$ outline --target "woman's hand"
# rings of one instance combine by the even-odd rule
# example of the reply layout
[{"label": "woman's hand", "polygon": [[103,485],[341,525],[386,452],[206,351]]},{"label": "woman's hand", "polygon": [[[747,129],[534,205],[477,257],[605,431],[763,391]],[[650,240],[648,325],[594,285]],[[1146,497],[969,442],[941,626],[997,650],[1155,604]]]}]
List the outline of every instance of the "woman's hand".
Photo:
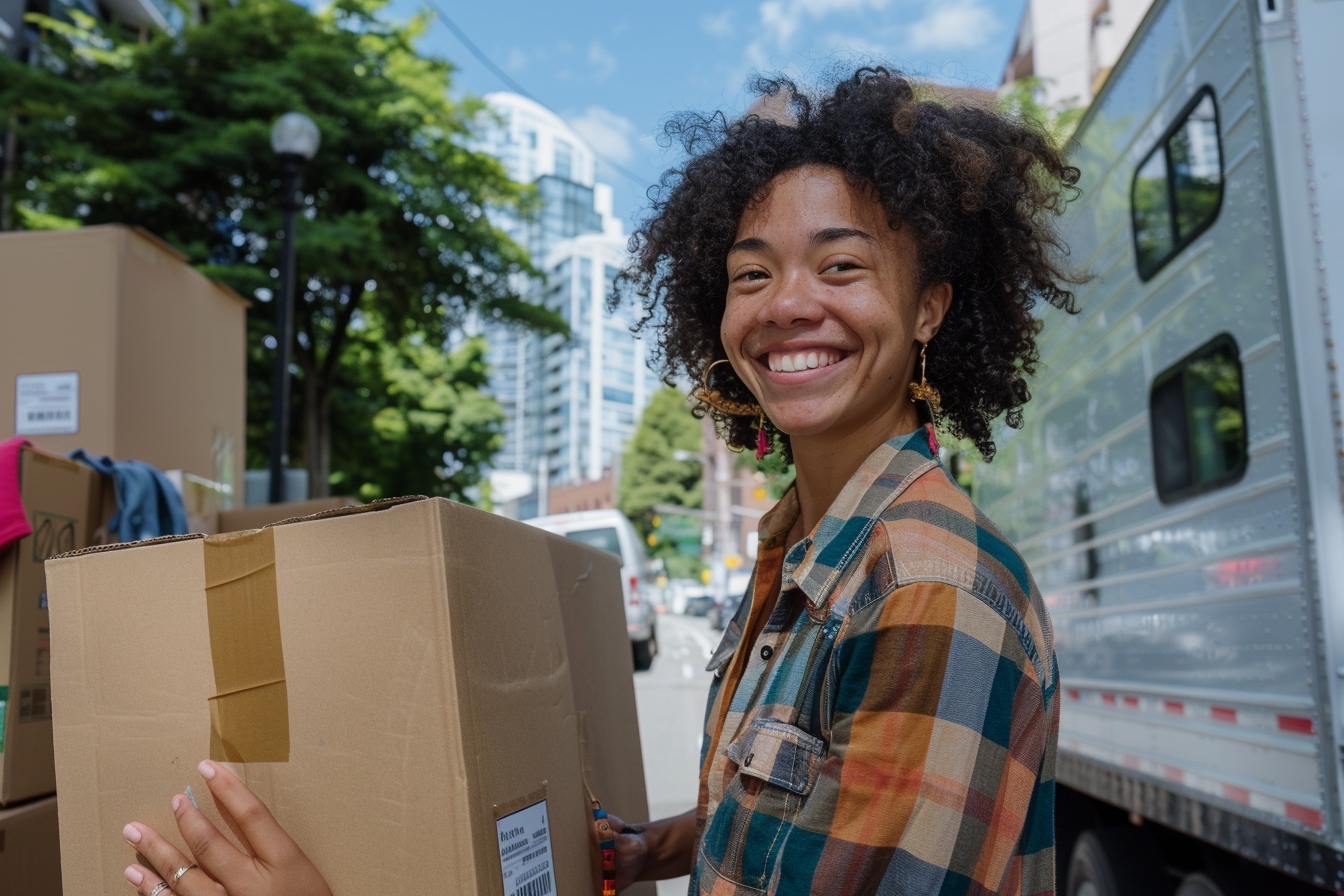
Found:
[{"label": "woman's hand", "polygon": [[[643,827],[639,825],[629,825],[616,816],[608,814],[606,818],[616,836],[615,863],[617,892],[622,891],[632,883],[640,879],[647,863],[648,845]],[[593,827],[593,840],[595,849],[601,840],[596,823]]]},{"label": "woman's hand", "polygon": [[148,826],[135,821],[123,828],[125,839],[154,866],[150,868],[134,863],[123,874],[142,896],[164,896],[169,889],[177,896],[331,896],[331,891],[317,869],[274,818],[264,804],[226,766],[207,760],[198,767],[213,797],[216,808],[243,848],[234,845],[181,793],[171,800],[178,827],[191,855],[186,855]]},{"label": "woman's hand", "polygon": [[[616,835],[616,883],[618,893],[636,881],[671,879],[689,874],[695,835],[695,809],[684,814],[636,825],[627,824],[618,817],[608,814],[607,819]],[[597,856],[599,839],[597,824],[590,827],[594,852]]]}]

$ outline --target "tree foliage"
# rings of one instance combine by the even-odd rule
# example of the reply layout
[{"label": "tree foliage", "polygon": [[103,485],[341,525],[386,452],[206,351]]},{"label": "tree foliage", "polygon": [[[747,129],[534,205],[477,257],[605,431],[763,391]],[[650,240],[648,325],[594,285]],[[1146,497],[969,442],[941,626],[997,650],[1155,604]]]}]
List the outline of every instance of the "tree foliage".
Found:
[{"label": "tree foliage", "polygon": [[503,414],[498,402],[482,391],[489,379],[483,339],[468,339],[448,353],[426,342],[420,334],[406,335],[395,341],[377,327],[355,331],[343,360],[342,382],[352,384],[337,390],[332,402],[333,427],[339,430],[370,428],[366,438],[333,444],[334,488],[367,501],[404,494],[428,494],[463,500],[471,499],[485,467],[502,443]]},{"label": "tree foliage", "polygon": [[[379,377],[393,386],[408,369],[432,379],[462,372],[475,387],[475,362],[429,357],[469,309],[547,331],[564,330],[558,317],[521,299],[513,285],[532,270],[524,250],[491,225],[484,212],[493,207],[532,208],[532,191],[510,181],[498,161],[464,147],[471,120],[482,108],[480,101],[450,99],[450,63],[418,55],[413,44],[429,20],[389,23],[382,18],[386,0],[339,0],[318,13],[289,0],[234,0],[203,7],[201,21],[175,36],[156,34],[141,42],[122,42],[76,16],[73,24],[40,19],[47,31],[39,65],[22,65],[0,57],[0,108],[14,125],[20,149],[14,174],[1,185],[19,226],[42,227],[118,222],[142,225],[177,246],[204,272],[259,300],[250,316],[249,465],[264,466],[270,385],[269,367],[280,263],[279,163],[268,142],[272,122],[285,111],[303,110],[322,128],[322,146],[305,171],[306,196],[297,231],[296,396],[301,409],[291,454],[306,458],[317,494],[325,493],[330,476],[381,492],[398,491],[392,481],[368,479],[424,462],[408,395],[441,396],[432,389],[378,392]],[[380,467],[341,468],[365,448],[387,448],[384,410],[409,422],[403,457]],[[398,361],[377,352],[380,367],[364,359],[373,333],[387,339]],[[368,390],[368,402],[346,401],[336,414],[336,395],[342,390]]]},{"label": "tree foliage", "polygon": [[1056,146],[1062,148],[1067,145],[1087,109],[1072,101],[1058,108],[1045,106],[1039,99],[1044,84],[1040,78],[1028,77],[1013,81],[1000,98],[1000,105],[1005,111],[1039,123],[1047,132]]},{"label": "tree foliage", "polygon": [[[704,451],[701,422],[692,415],[685,395],[673,387],[665,387],[653,395],[641,416],[623,456],[617,495],[617,507],[632,520],[643,537],[647,537],[652,530],[653,507],[657,504],[672,504],[693,509],[700,509],[703,503],[702,468],[698,458]],[[651,546],[649,553],[652,558],[663,558],[671,567],[688,564],[677,560],[676,546],[669,541],[661,541]],[[677,459],[676,452],[684,452],[695,457]],[[686,575],[687,571],[669,568],[670,573]],[[698,565],[697,558],[688,558],[691,566]]]}]

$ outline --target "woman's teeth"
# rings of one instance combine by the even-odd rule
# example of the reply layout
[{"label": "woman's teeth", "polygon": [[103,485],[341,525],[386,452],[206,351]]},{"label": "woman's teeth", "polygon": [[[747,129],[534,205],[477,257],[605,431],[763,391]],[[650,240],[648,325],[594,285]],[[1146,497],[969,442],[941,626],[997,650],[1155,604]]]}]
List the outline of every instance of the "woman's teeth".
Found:
[{"label": "woman's teeth", "polygon": [[777,372],[792,372],[828,366],[837,362],[840,358],[839,353],[823,350],[810,350],[790,353],[770,353],[768,357],[768,363],[770,370]]}]

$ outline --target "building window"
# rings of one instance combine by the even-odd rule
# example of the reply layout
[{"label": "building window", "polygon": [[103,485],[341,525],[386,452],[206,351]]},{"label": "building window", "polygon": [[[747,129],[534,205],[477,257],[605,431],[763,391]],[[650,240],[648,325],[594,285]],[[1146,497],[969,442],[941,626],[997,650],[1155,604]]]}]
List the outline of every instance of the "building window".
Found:
[{"label": "building window", "polygon": [[603,387],[603,399],[606,401],[628,404],[633,404],[634,396],[632,392],[608,387]]},{"label": "building window", "polygon": [[1149,280],[1171,259],[1212,224],[1219,212],[1223,190],[1223,172],[1217,108],[1211,88],[1206,86],[1200,90],[1137,168],[1131,191],[1131,207],[1138,273],[1142,280]]},{"label": "building window", "polygon": [[573,147],[568,142],[557,139],[554,142],[554,169],[556,177],[566,180],[572,180]]},{"label": "building window", "polygon": [[1247,467],[1247,430],[1242,371],[1237,344],[1229,334],[1221,334],[1162,373],[1154,381],[1150,395],[1150,414],[1156,490],[1163,504],[1173,503],[1239,481]]}]

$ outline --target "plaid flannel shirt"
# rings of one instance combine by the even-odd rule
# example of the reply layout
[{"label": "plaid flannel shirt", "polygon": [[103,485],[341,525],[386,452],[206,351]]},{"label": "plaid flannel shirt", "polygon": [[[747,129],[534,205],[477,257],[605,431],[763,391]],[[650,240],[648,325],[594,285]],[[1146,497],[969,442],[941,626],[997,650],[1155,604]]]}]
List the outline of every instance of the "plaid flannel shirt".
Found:
[{"label": "plaid flannel shirt", "polygon": [[[785,551],[784,541],[800,510],[792,489],[761,522],[758,560],[748,595],[709,666],[717,673],[709,695],[697,814],[698,837],[690,896],[841,894],[1049,894],[1054,892],[1054,772],[1058,719],[1057,674],[1048,615],[1023,560],[934,459],[923,430],[884,444],[868,457],[810,536]],[[743,639],[780,576],[777,606],[754,644]]]}]

